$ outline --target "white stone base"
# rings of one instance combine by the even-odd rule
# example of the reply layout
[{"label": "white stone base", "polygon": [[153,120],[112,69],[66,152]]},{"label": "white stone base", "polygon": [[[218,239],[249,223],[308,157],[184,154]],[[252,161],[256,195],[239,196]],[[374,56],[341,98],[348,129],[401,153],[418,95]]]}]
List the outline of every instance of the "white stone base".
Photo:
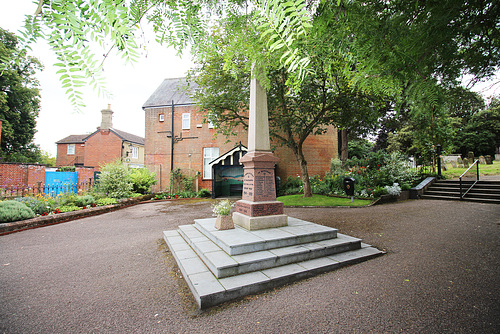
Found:
[{"label": "white stone base", "polygon": [[271,228],[282,227],[288,225],[288,216],[283,214],[276,215],[262,216],[252,217],[242,214],[238,212],[233,212],[233,223],[250,231]]}]

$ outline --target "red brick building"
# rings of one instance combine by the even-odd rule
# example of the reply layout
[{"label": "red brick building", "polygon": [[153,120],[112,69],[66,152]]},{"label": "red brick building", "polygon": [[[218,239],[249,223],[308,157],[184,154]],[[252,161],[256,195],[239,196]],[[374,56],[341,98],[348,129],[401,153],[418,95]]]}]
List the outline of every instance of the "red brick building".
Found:
[{"label": "red brick building", "polygon": [[[212,167],[211,162],[224,155],[240,144],[247,146],[247,132],[241,128],[237,129],[237,135],[227,138],[221,135],[215,136],[216,130],[209,124],[203,122],[204,115],[189,95],[189,89],[184,78],[165,79],[142,107],[145,112],[145,166],[157,174],[157,185],[152,187],[154,191],[162,191],[168,188],[171,169],[180,168],[183,174],[191,177],[198,175],[197,185],[199,189],[204,188],[212,190]],[[324,135],[309,136],[304,145],[304,151],[310,175],[323,175],[329,168],[331,159],[338,157],[337,130],[333,126]],[[274,152],[280,159],[276,169],[277,175],[282,179],[292,176],[300,175],[300,168],[292,151],[285,147],[279,147]],[[234,161],[233,156],[221,160]]]},{"label": "red brick building", "polygon": [[101,126],[97,130],[90,134],[80,135],[71,135],[57,142],[57,154],[56,167],[69,166],[80,166],[93,167],[97,169],[104,164],[119,160],[133,168],[144,167],[144,138],[116,129],[112,128],[112,116],[113,112],[108,105],[108,109],[101,110],[102,116]]}]

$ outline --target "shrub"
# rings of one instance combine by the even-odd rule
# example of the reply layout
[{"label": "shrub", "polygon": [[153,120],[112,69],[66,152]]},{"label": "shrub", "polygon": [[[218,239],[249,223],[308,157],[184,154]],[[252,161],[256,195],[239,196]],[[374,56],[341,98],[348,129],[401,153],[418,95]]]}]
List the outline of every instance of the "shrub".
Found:
[{"label": "shrub", "polygon": [[68,212],[77,211],[81,209],[82,208],[73,204],[69,204],[71,205],[66,205],[60,206],[57,208],[61,213]]},{"label": "shrub", "polygon": [[79,207],[83,207],[96,203],[96,202],[95,198],[91,195],[86,195],[77,197],[74,201],[74,204]]},{"label": "shrub", "polygon": [[211,197],[211,192],[209,190],[205,189],[202,189],[197,193],[197,197],[202,198],[206,198]]},{"label": "shrub", "polygon": [[293,177],[289,176],[281,185],[278,191],[279,195],[284,195],[295,194],[303,192],[303,185],[302,181],[300,177]]},{"label": "shrub", "polygon": [[99,206],[103,206],[115,204],[117,203],[117,200],[114,198],[104,197],[106,198],[101,198],[97,200],[97,205]]},{"label": "shrub", "polygon": [[395,183],[391,186],[385,186],[386,189],[388,194],[390,195],[397,196],[401,193],[401,188],[398,183]]},{"label": "shrub", "polygon": [[75,166],[61,166],[63,167],[59,167],[58,171],[63,172],[75,172],[76,169]]},{"label": "shrub", "polygon": [[401,183],[409,182],[414,179],[414,174],[411,169],[407,163],[407,159],[401,154],[397,152],[393,152],[392,154],[386,157],[385,161],[385,165],[380,168],[380,173],[384,175],[386,179],[386,184]]},{"label": "shrub", "polygon": [[330,173],[333,174],[343,174],[344,172],[344,170],[342,166],[342,162],[341,160],[337,158],[338,159],[331,159],[330,164]]},{"label": "shrub", "polygon": [[118,160],[114,162],[103,166],[102,171],[100,175],[98,187],[98,191],[99,191],[105,194],[109,197],[116,198],[125,198],[129,196],[131,192],[133,186],[129,178],[129,169]]},{"label": "shrub", "polygon": [[154,199],[156,200],[160,200],[169,199],[171,198],[171,195],[167,192],[162,192],[164,193],[159,193],[155,195]]},{"label": "shrub", "polygon": [[387,194],[387,189],[384,187],[377,187],[373,192],[373,196],[375,197],[379,197],[383,195]]},{"label": "shrub", "polygon": [[28,207],[24,204],[20,202],[12,200],[0,202],[0,223],[4,223],[22,220],[33,218],[35,217],[35,213]]},{"label": "shrub", "polygon": [[49,203],[48,203],[44,197],[39,198],[31,197],[19,197],[21,198],[16,198],[13,200],[23,203],[28,207],[36,214],[41,215],[45,213],[47,213],[53,210],[53,209]]},{"label": "shrub", "polygon": [[66,194],[61,194],[57,195],[56,201],[58,206],[71,205],[75,205],[75,201],[77,200],[77,195],[73,193],[64,193]]},{"label": "shrub", "polygon": [[149,193],[152,185],[156,184],[156,174],[151,172],[145,168],[139,168],[131,170],[129,177],[133,187],[133,191],[138,193],[143,194]]},{"label": "shrub", "polygon": [[192,198],[196,196],[196,193],[192,191],[181,191],[177,193],[176,192],[177,197],[175,198]]}]

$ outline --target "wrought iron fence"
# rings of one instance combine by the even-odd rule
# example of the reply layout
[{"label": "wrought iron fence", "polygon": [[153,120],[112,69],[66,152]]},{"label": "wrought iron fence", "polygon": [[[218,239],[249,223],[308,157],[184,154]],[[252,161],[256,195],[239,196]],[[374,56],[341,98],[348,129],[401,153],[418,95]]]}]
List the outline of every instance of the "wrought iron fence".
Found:
[{"label": "wrought iron fence", "polygon": [[89,180],[78,183],[50,184],[44,184],[39,181],[37,185],[25,187],[21,186],[13,186],[0,188],[0,199],[10,199],[20,197],[32,196],[39,195],[46,195],[55,196],[60,194],[69,193],[78,193],[87,191],[91,189],[94,184],[91,179]]}]

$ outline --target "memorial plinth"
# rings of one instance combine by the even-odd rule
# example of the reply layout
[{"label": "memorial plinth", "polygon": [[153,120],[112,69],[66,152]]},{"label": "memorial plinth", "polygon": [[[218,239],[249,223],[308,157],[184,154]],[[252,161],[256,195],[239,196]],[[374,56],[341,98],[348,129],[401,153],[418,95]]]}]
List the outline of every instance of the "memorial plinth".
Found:
[{"label": "memorial plinth", "polygon": [[274,165],[280,160],[270,152],[255,151],[247,153],[240,161],[244,164],[244,174],[242,200],[236,202],[235,211],[233,214],[233,220],[235,224],[249,230],[254,230],[287,226],[288,222],[287,216],[283,214],[283,203],[276,201],[276,193]]}]

